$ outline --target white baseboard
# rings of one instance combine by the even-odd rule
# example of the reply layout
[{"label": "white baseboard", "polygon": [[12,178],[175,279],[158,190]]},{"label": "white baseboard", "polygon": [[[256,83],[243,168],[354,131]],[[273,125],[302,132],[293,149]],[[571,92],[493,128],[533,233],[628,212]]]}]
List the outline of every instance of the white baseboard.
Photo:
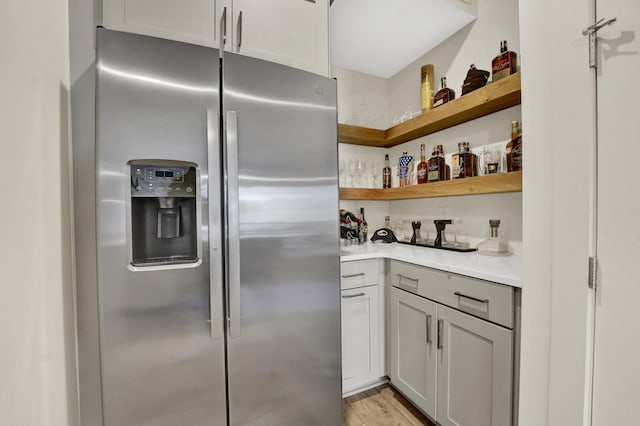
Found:
[{"label": "white baseboard", "polygon": [[379,379],[357,387],[358,388],[351,389],[345,392],[343,392],[342,397],[345,398],[365,391],[390,382],[387,376],[385,376]]}]

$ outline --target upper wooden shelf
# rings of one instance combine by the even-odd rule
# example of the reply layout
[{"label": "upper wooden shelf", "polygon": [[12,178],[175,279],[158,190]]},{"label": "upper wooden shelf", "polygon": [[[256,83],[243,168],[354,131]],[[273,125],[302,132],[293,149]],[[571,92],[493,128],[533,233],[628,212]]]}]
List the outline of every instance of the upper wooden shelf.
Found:
[{"label": "upper wooden shelf", "polygon": [[488,175],[469,178],[430,183],[399,188],[381,189],[355,188],[340,188],[340,200],[396,200],[455,196],[473,195],[499,193],[522,192],[522,171],[514,172]]},{"label": "upper wooden shelf", "polygon": [[521,100],[520,72],[474,91],[441,106],[426,112],[414,118],[385,130],[375,129],[342,124],[338,124],[339,142],[344,143],[376,147],[383,147],[387,148],[455,126],[520,104]]}]

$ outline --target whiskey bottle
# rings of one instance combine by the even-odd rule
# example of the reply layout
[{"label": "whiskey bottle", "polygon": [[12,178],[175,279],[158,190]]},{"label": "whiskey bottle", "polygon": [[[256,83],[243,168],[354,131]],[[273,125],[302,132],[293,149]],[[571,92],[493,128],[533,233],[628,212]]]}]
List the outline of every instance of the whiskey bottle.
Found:
[{"label": "whiskey bottle", "polygon": [[477,166],[478,161],[477,160],[477,156],[470,151],[470,145],[467,141],[464,144],[464,161],[465,177],[472,177],[478,175]]},{"label": "whiskey bottle", "polygon": [[465,178],[465,168],[464,164],[465,156],[464,157],[465,149],[465,142],[458,142],[458,152],[453,154],[452,155],[452,178],[454,179]]},{"label": "whiskey bottle", "polygon": [[433,80],[434,73],[434,69],[433,65],[429,64],[430,65],[424,65],[421,69],[421,94],[422,112],[425,112],[433,108],[434,83]]},{"label": "whiskey bottle", "polygon": [[511,140],[506,146],[507,172],[522,170],[522,137],[519,123],[516,119],[516,121],[512,121],[512,129]]},{"label": "whiskey bottle", "polygon": [[435,94],[434,99],[434,108],[443,105],[443,104],[455,99],[455,92],[451,89],[447,87],[446,81],[446,77],[441,77],[441,89]]},{"label": "whiskey bottle", "polygon": [[433,146],[432,156],[429,160],[428,165],[428,182],[436,182],[445,180],[445,163],[444,158],[439,155],[438,146]]},{"label": "whiskey bottle", "polygon": [[391,188],[391,168],[389,162],[389,155],[385,153],[385,163],[383,169],[383,188]]},{"label": "whiskey bottle", "polygon": [[517,71],[517,53],[508,50],[507,45],[507,40],[501,42],[499,55],[492,60],[492,81],[494,82],[513,74]]},{"label": "whiskey bottle", "polygon": [[427,171],[428,167],[425,158],[425,145],[421,143],[420,148],[420,161],[417,166],[417,180],[418,184],[427,183]]},{"label": "whiskey bottle", "polygon": [[445,158],[444,153],[443,146],[441,143],[438,147],[439,156],[445,161],[445,175],[444,180],[450,180],[451,178],[451,169],[444,159]]},{"label": "whiskey bottle", "polygon": [[407,154],[407,151],[403,151],[402,155],[399,159],[398,170],[399,182],[399,186],[403,187],[411,185],[412,172],[413,162],[413,156]]}]

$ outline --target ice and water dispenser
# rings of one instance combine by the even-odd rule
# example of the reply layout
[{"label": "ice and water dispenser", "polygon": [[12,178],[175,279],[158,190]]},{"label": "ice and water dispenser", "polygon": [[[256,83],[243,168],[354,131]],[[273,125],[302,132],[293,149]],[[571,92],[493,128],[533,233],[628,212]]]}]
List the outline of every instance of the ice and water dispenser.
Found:
[{"label": "ice and water dispenser", "polygon": [[196,168],[194,164],[162,161],[150,162],[130,162],[131,182],[131,262],[133,266],[147,266],[192,263],[198,261],[197,205]]}]

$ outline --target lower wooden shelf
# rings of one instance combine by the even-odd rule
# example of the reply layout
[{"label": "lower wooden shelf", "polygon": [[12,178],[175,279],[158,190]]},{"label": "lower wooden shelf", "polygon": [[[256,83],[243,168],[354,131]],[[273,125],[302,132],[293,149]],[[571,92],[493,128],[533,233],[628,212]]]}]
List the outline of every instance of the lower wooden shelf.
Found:
[{"label": "lower wooden shelf", "polygon": [[522,192],[522,171],[490,175],[417,185],[399,188],[381,189],[359,188],[340,188],[340,200],[397,200],[439,197],[473,195],[499,193]]}]

